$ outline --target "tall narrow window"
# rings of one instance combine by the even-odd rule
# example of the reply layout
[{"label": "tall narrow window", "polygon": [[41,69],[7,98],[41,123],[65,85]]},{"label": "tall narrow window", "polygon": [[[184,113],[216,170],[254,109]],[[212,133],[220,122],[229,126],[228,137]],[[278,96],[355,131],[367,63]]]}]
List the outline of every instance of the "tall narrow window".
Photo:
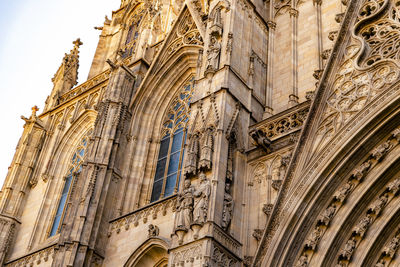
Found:
[{"label": "tall narrow window", "polygon": [[53,236],[60,232],[66,211],[66,203],[69,196],[71,190],[71,186],[76,176],[81,172],[82,168],[83,159],[87,145],[88,139],[88,135],[85,135],[76,149],[72,157],[68,171],[66,175],[63,190],[58,205],[50,233],[50,236]]},{"label": "tall narrow window", "polygon": [[182,90],[178,96],[176,96],[168,112],[163,125],[163,129],[154,180],[151,201],[152,202],[171,195],[175,192],[177,192],[179,181],[181,176],[182,162],[184,154],[184,145],[186,137],[186,126],[189,114],[189,105],[193,91],[193,79],[191,79],[184,85]]},{"label": "tall narrow window", "polygon": [[122,58],[127,58],[131,56],[132,56],[138,40],[139,34],[140,25],[143,17],[143,13],[144,9],[140,7],[139,8],[131,19],[129,25],[128,31],[124,46],[122,49]]}]

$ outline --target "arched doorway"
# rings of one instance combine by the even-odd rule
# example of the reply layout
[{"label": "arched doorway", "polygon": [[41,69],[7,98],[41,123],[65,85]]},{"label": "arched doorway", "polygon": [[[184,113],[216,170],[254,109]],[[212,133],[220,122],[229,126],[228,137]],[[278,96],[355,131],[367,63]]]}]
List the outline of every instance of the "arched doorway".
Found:
[{"label": "arched doorway", "polygon": [[143,244],[133,253],[123,267],[168,267],[168,243],[162,239],[156,238],[151,238]]}]

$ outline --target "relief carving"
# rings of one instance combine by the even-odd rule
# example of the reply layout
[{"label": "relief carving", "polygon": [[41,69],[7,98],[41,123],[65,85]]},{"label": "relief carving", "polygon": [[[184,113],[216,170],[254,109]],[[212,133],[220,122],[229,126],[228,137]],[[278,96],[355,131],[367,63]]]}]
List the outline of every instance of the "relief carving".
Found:
[{"label": "relief carving", "polygon": [[323,232],[320,226],[317,226],[313,231],[310,237],[306,240],[305,244],[305,248],[308,249],[315,250],[318,243],[322,236]]},{"label": "relief carving", "polygon": [[253,233],[252,234],[253,237],[258,241],[260,241],[262,237],[263,231],[262,229],[254,229]]},{"label": "relief carving", "polygon": [[151,224],[148,227],[148,235],[149,239],[151,237],[155,237],[159,235],[159,230],[158,226]]},{"label": "relief carving", "polygon": [[352,190],[353,184],[351,182],[347,182],[347,183],[340,187],[338,191],[334,194],[334,199],[339,202],[343,203],[347,196],[350,192]]},{"label": "relief carving", "polygon": [[363,236],[367,230],[369,225],[372,223],[372,219],[371,216],[367,215],[359,221],[359,222],[356,226],[353,232],[353,234]]},{"label": "relief carving", "polygon": [[373,202],[371,206],[368,210],[368,213],[373,213],[378,216],[388,201],[388,195],[386,194],[384,194],[381,196]]},{"label": "relief carving", "polygon": [[347,241],[344,248],[341,250],[340,255],[340,260],[350,260],[351,257],[354,251],[356,244],[355,240],[353,239],[351,239]]},{"label": "relief carving", "polygon": [[308,265],[308,258],[307,254],[303,254],[296,263],[295,267],[307,267]]},{"label": "relief carving", "polygon": [[331,205],[320,215],[318,219],[318,223],[321,224],[328,226],[330,221],[334,216],[336,211],[336,207],[335,205]]}]

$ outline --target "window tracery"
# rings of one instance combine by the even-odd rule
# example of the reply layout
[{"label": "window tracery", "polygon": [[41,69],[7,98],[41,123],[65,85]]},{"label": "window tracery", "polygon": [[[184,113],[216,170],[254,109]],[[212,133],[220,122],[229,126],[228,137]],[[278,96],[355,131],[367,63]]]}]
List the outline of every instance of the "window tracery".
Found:
[{"label": "window tracery", "polygon": [[138,9],[130,20],[128,24],[129,26],[127,35],[125,41],[124,45],[121,50],[122,50],[122,58],[125,58],[124,59],[129,57],[133,54],[139,38],[139,32],[143,17],[144,17],[144,13],[145,9],[142,7],[138,7]]},{"label": "window tracery", "polygon": [[177,192],[179,181],[180,180],[184,153],[184,147],[187,131],[187,123],[190,111],[189,106],[193,92],[193,77],[185,83],[181,92],[175,98],[168,111],[162,127],[161,139],[154,180],[151,198],[151,202],[171,195]]},{"label": "window tracery", "polygon": [[70,194],[71,188],[75,178],[79,175],[82,170],[82,165],[86,150],[89,139],[88,135],[89,136],[91,132],[90,130],[81,140],[74,153],[71,159],[68,170],[66,175],[63,189],[61,195],[53,221],[49,236],[53,236],[57,234],[61,231],[62,224],[67,210],[66,205],[68,199]]}]

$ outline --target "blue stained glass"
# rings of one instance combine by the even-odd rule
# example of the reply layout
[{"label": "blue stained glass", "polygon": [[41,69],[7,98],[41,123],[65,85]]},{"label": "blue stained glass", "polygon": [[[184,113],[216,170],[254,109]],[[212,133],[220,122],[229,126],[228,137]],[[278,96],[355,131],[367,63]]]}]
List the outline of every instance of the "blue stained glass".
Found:
[{"label": "blue stained glass", "polygon": [[168,174],[166,175],[169,175],[173,173],[177,172],[179,164],[179,158],[180,154],[179,151],[170,155],[170,160],[168,166]]},{"label": "blue stained glass", "polygon": [[176,180],[177,174],[175,173],[167,177],[166,181],[164,197],[166,197],[170,195],[174,192],[174,189],[176,184]]},{"label": "blue stained glass", "polygon": [[[187,110],[192,94],[192,87],[190,83],[183,86],[182,90],[176,97],[172,103],[170,109],[166,115],[167,119],[163,124],[164,131],[169,131],[172,136],[172,140],[170,142],[170,137],[162,139],[159,150],[159,158],[158,158],[151,199],[151,201],[155,201],[161,197],[167,197],[174,193],[175,188],[177,185],[177,180],[181,179],[182,158],[184,154],[183,144],[186,139],[186,133],[185,129],[189,110]],[[190,80],[193,81],[194,77]],[[165,161],[160,161],[165,159]]]},{"label": "blue stained glass", "polygon": [[60,199],[58,205],[56,215],[54,219],[50,233],[50,236],[57,234],[60,229],[60,225],[63,221],[65,216],[66,210],[66,204],[71,186],[72,182],[73,182],[74,176],[73,177],[74,172],[78,173],[82,171],[82,166],[80,163],[83,159],[85,152],[85,148],[87,144],[87,138],[83,138],[81,142],[82,147],[78,148],[74,154],[71,160],[72,166],[68,171],[68,175],[65,179],[64,185]]},{"label": "blue stained glass", "polygon": [[182,143],[183,132],[181,129],[179,132],[175,133],[173,137],[173,141],[171,149],[171,153],[173,153],[181,149]]},{"label": "blue stained glass", "polygon": [[181,105],[179,102],[177,103],[176,103],[175,107],[174,105],[174,110],[177,111]]},{"label": "blue stained glass", "polygon": [[166,161],[167,159],[165,158],[163,159],[158,161],[156,169],[156,173],[155,178],[156,180],[161,179],[163,178],[165,170]]},{"label": "blue stained glass", "polygon": [[160,150],[158,158],[159,159],[166,157],[168,153],[170,139],[169,137],[167,138],[162,140],[160,146]]},{"label": "blue stained glass", "polygon": [[56,216],[54,220],[54,221],[50,234],[50,236],[55,236],[53,235],[57,234],[58,225],[59,225],[61,217],[61,214],[60,216]]},{"label": "blue stained glass", "polygon": [[162,178],[161,180],[155,181],[153,185],[153,189],[152,193],[151,202],[155,201],[159,199],[161,194],[163,182]]}]

